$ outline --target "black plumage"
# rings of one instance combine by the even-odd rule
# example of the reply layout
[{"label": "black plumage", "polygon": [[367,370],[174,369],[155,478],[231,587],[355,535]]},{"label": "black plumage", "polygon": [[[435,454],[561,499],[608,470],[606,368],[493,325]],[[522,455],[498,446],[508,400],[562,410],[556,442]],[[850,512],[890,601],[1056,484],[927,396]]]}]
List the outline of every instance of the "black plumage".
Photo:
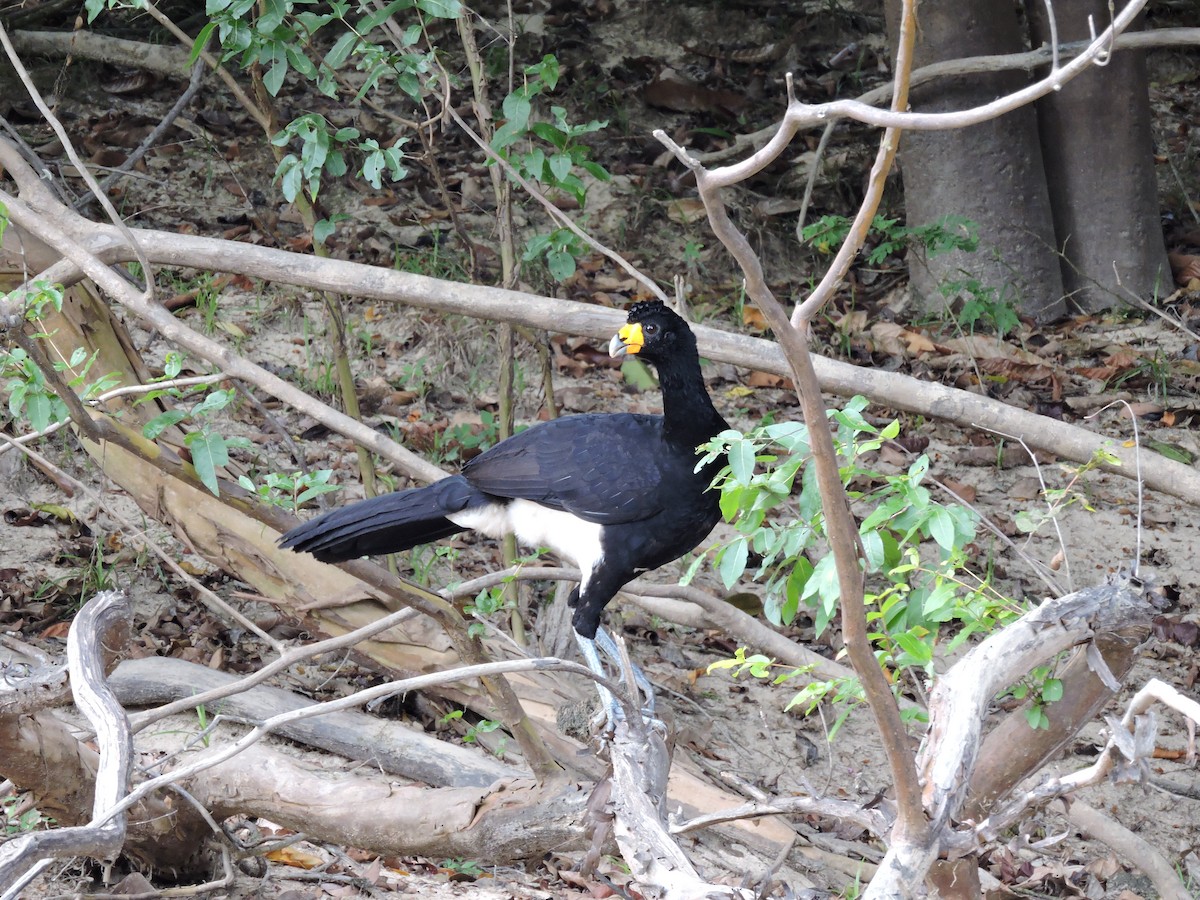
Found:
[{"label": "black plumage", "polygon": [[627,323],[609,345],[611,355],[635,354],[657,368],[665,407],[662,416],[622,413],[575,415],[538,424],[507,439],[466,463],[460,474],[425,486],[361,501],[319,517],[284,534],[281,545],[332,562],[409,549],[471,528],[496,537],[512,531],[524,544],[549,547],[579,566],[583,579],[572,595],[574,629],[590,665],[599,666],[593,643],[604,608],[624,584],[638,574],[676,560],[700,543],[720,517],[717,492],[707,490],[721,460],[698,469],[697,447],[728,427],[712,403],[703,381],[695,339],[685,321],[659,302],[642,302],[630,308]]}]

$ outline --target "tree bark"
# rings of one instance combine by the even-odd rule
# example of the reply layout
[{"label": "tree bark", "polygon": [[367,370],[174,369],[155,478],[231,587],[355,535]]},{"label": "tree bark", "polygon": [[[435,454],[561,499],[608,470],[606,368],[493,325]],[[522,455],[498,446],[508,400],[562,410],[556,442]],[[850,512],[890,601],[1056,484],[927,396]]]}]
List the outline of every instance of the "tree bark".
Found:
[{"label": "tree bark", "polygon": [[[1124,302],[1123,288],[1148,301],[1172,288],[1161,225],[1153,158],[1147,74],[1143,52],[1127,50],[1113,55],[1107,65],[1090,70],[1036,103],[1039,134],[1052,207],[1057,246],[1062,250],[1061,264],[1062,278],[1071,306],[1086,312],[1112,308]],[[1053,5],[1060,42],[1089,38],[1088,15],[1098,31],[1108,23],[1108,6],[1100,0],[1061,0]],[[1027,4],[1032,42],[1036,46],[1052,39],[1044,3]]]},{"label": "tree bark", "polygon": [[[930,257],[921,247],[910,248],[909,269],[913,293],[924,310],[941,313],[952,298],[943,298],[942,287],[972,278],[1024,312],[1040,319],[1051,319],[1065,313],[1064,292],[1055,250],[1055,235],[1034,110],[1022,108],[1000,118],[964,129],[944,132],[908,132],[901,138],[900,157],[908,225],[927,225],[947,215],[960,215],[979,225],[980,248],[972,254],[960,251]],[[1024,42],[1012,4],[1003,0],[927,0],[920,7],[920,27],[913,65],[922,66],[953,58],[1024,51]],[[956,110],[978,105],[1022,87],[1029,80],[1023,72],[1007,71],[938,81],[913,88],[911,108],[925,112]],[[891,40],[896,41],[900,0],[889,0],[885,6]]]}]

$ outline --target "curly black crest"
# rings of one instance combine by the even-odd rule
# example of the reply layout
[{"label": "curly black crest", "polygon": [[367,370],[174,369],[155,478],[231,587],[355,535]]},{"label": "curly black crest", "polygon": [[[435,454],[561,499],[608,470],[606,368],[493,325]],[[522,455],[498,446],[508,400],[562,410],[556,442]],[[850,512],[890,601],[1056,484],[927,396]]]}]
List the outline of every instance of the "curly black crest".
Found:
[{"label": "curly black crest", "polygon": [[664,315],[670,318],[679,319],[680,317],[672,310],[659,300],[638,301],[627,310],[627,320],[632,323],[639,322],[656,315]]}]

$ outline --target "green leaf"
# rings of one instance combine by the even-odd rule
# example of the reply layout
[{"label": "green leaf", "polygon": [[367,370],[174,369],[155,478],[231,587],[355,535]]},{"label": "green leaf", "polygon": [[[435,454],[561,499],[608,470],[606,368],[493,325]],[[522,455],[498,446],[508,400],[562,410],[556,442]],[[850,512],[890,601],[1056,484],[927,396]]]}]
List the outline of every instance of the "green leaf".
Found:
[{"label": "green leaf", "polygon": [[528,66],[525,70],[525,74],[532,75],[543,82],[549,90],[553,90],[558,83],[560,69],[556,57],[552,54],[545,54],[540,62]]},{"label": "green leaf", "polygon": [[271,34],[282,24],[287,11],[287,4],[282,0],[260,0],[260,7],[262,11],[256,22],[256,28],[262,34]]},{"label": "green leaf", "polygon": [[924,666],[932,660],[932,648],[925,642],[911,632],[902,632],[894,636],[894,639],[909,659],[897,660],[898,664]]},{"label": "green leaf", "polygon": [[503,113],[508,122],[520,131],[524,131],[528,124],[529,117],[532,111],[532,105],[529,99],[516,90],[505,97],[502,106]]},{"label": "green leaf", "polygon": [[282,192],[287,202],[294,202],[299,195],[303,184],[303,175],[299,161],[294,155],[288,154],[278,164],[276,175],[280,179]]},{"label": "green leaf", "polygon": [[529,131],[535,135],[551,144],[558,150],[565,150],[569,137],[566,133],[551,123],[545,122],[535,122],[529,126]]},{"label": "green leaf", "polygon": [[216,496],[220,497],[217,469],[224,466],[228,463],[227,447],[223,436],[206,428],[188,434],[185,439],[185,444],[190,450],[195,471],[203,484]]},{"label": "green leaf", "polygon": [[51,423],[53,416],[53,405],[50,396],[40,391],[32,391],[27,394],[25,410],[33,429],[38,432],[44,431]]},{"label": "green leaf", "polygon": [[365,35],[392,17],[395,13],[412,7],[412,0],[391,0],[393,1],[373,11],[368,15],[363,17],[359,22],[355,30],[361,35]]},{"label": "green leaf", "polygon": [[949,621],[954,615],[955,586],[952,582],[944,581],[935,586],[926,598],[922,606],[921,614],[927,621],[937,623]]},{"label": "green leaf", "polygon": [[946,508],[938,506],[931,507],[928,523],[929,531],[931,536],[943,550],[949,551],[955,548],[956,528],[954,518]]},{"label": "green leaf", "polygon": [[143,435],[150,440],[155,440],[166,430],[182,421],[188,417],[188,413],[180,409],[173,409],[164,412],[147,422],[142,429]]},{"label": "green leaf", "polygon": [[576,270],[575,258],[568,252],[560,250],[551,250],[547,255],[547,265],[551,276],[557,281],[561,282],[573,275]]},{"label": "green leaf", "polygon": [[611,176],[610,172],[601,165],[593,161],[587,160],[581,160],[578,165],[599,181],[606,182],[610,180]]},{"label": "green leaf", "polygon": [[324,63],[332,69],[337,69],[341,67],[357,48],[360,38],[354,31],[346,31],[335,43],[324,58]]},{"label": "green leaf", "polygon": [[639,390],[654,390],[657,386],[657,381],[645,363],[635,358],[626,357],[621,364],[622,376],[627,383]]},{"label": "green leaf", "polygon": [[507,147],[514,142],[526,131],[522,124],[509,120],[496,129],[491,142],[493,150],[500,151]]},{"label": "green leaf", "polygon": [[249,48],[253,40],[253,35],[249,24],[239,19],[221,28],[221,43],[227,55],[235,55]]},{"label": "green leaf", "polygon": [[739,485],[731,483],[723,488],[721,493],[719,502],[723,517],[727,521],[732,522],[740,507],[740,501],[745,488]]},{"label": "green leaf", "polygon": [[1146,447],[1160,454],[1171,460],[1191,466],[1196,460],[1193,454],[1182,446],[1152,439],[1147,439]]},{"label": "green leaf", "polygon": [[1024,713],[1031,728],[1035,730],[1044,729],[1049,729],[1050,725],[1048,718],[1043,709],[1039,706],[1033,706]]},{"label": "green leaf", "polygon": [[746,537],[740,536],[721,550],[718,571],[727,590],[731,589],[738,582],[745,570],[748,557],[749,549]]},{"label": "green leaf", "polygon": [[23,382],[13,379],[8,383],[9,399],[8,405],[10,414],[15,418],[21,417],[23,406],[29,390],[29,385]]},{"label": "green leaf", "polygon": [[1049,678],[1044,682],[1041,693],[1043,701],[1048,703],[1060,701],[1064,692],[1062,680],[1055,678]]},{"label": "green leaf", "polygon": [[859,535],[862,542],[866,561],[866,571],[875,572],[882,570],[886,558],[884,544],[880,532],[873,530],[866,530]]},{"label": "green leaf", "polygon": [[224,409],[233,399],[236,393],[232,390],[215,390],[208,393],[200,403],[193,407],[190,414],[197,417]]},{"label": "green leaf", "polygon": [[187,64],[189,68],[194,65],[210,39],[217,26],[217,22],[211,21],[204,26],[194,41],[188,59]]},{"label": "green leaf", "polygon": [[567,154],[563,153],[557,153],[549,159],[549,168],[554,178],[561,182],[567,178],[571,171],[572,165],[571,157]]},{"label": "green leaf", "polygon": [[545,165],[546,160],[544,151],[539,147],[533,148],[533,150],[526,154],[522,162],[526,173],[531,178],[538,181],[544,181]]},{"label": "green leaf", "polygon": [[459,0],[416,0],[417,7],[429,15],[441,18],[455,18],[462,14],[462,7]]},{"label": "green leaf", "polygon": [[814,626],[818,636],[823,633],[836,611],[839,598],[838,583],[835,560],[833,554],[829,552],[816,565],[801,594],[801,599],[808,600],[815,597],[819,602],[815,604],[817,609],[814,619]]},{"label": "green leaf", "polygon": [[337,221],[344,218],[349,218],[346,216],[336,216],[319,220],[314,226],[313,233],[313,240],[318,245],[324,245],[335,232]]},{"label": "green leaf", "polygon": [[755,446],[748,441],[744,440],[731,445],[729,451],[729,462],[732,475],[739,484],[749,485],[754,474],[755,462]]},{"label": "green leaf", "polygon": [[282,47],[276,47],[273,56],[271,66],[264,74],[262,79],[263,85],[272,97],[277,96],[283,85],[289,67],[286,54]]},{"label": "green leaf", "polygon": [[812,563],[805,556],[799,556],[796,560],[788,576],[785,587],[785,602],[778,611],[779,621],[774,623],[779,626],[789,625],[793,622],[798,611],[801,597],[814,570]]}]

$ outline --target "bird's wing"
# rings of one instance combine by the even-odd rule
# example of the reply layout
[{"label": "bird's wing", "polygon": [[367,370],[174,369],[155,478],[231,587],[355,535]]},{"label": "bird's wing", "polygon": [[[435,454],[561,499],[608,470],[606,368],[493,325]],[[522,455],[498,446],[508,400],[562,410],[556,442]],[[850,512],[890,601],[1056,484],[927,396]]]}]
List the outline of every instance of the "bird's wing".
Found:
[{"label": "bird's wing", "polygon": [[672,479],[678,477],[679,462],[663,451],[661,417],[632,414],[596,414],[569,416],[542,423],[505,440],[465,465],[462,474],[478,489],[493,496],[531,500],[552,508],[568,511],[591,523],[615,524],[646,519],[662,511],[669,502]]}]

